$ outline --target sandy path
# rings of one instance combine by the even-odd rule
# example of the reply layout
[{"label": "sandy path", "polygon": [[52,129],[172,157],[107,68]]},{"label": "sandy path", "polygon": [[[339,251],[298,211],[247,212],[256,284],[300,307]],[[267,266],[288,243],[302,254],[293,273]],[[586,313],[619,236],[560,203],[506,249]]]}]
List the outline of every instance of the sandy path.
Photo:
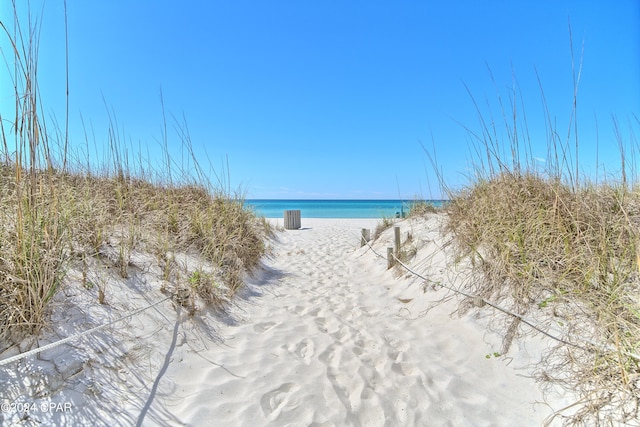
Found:
[{"label": "sandy path", "polygon": [[[0,418],[1,425],[190,426],[539,426],[552,411],[525,367],[539,361],[546,342],[533,335],[517,342],[506,357],[492,355],[500,349],[500,336],[486,331],[488,322],[497,315],[488,307],[460,317],[450,317],[460,299],[451,298],[432,304],[450,295],[432,285],[425,293],[422,280],[386,269],[386,263],[366,247],[359,248],[359,229],[376,227],[376,220],[335,220],[303,219],[304,229],[280,232],[259,276],[252,279],[226,312],[201,312],[192,318],[159,291],[161,271],[150,254],[136,254],[130,280],[111,278],[107,284],[107,305],[96,305],[97,289],[72,280],[56,298],[52,323],[39,340],[40,346],[122,317],[159,300],[163,303],[86,337],[20,360],[0,370],[0,403],[26,403],[36,408],[27,413],[3,408]],[[411,232],[417,252],[410,265],[427,275],[432,283],[455,283],[459,274],[439,233],[441,216],[425,220],[400,222],[403,236]],[[390,229],[373,246],[382,253],[394,237]],[[64,406],[64,410],[39,409],[50,404]],[[555,410],[565,403],[554,400]],[[2,358],[18,353],[14,348]],[[198,263],[187,256],[184,262]]]},{"label": "sandy path", "polygon": [[420,317],[418,299],[438,299],[422,292],[420,282],[397,279],[386,269],[386,264],[367,250],[359,248],[357,235],[361,227],[375,228],[374,220],[306,220],[302,222],[305,229],[280,233],[263,275],[252,282],[246,294],[217,327],[218,343],[190,340],[177,346],[171,353],[171,361],[146,412],[145,425],[168,422],[190,425],[357,425],[368,426],[417,425],[486,426],[539,425],[551,411],[543,404],[535,403],[543,398],[533,380],[500,358],[486,358],[495,348],[486,340],[483,321],[470,316],[460,319],[450,317],[451,303],[444,303]]}]

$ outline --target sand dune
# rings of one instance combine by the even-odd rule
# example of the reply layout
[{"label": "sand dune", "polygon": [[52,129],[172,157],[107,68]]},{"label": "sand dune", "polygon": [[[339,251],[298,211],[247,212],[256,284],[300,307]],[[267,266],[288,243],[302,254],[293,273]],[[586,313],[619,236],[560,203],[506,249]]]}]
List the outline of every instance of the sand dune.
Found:
[{"label": "sand dune", "polygon": [[[33,411],[24,421],[15,413],[3,412],[4,421],[27,425],[39,422],[96,425],[170,425],[411,426],[415,425],[454,426],[537,426],[566,402],[557,395],[549,405],[531,374],[531,363],[538,361],[547,344],[540,336],[517,344],[507,356],[494,356],[500,349],[500,335],[487,331],[489,319],[497,314],[485,309],[462,316],[450,316],[461,300],[433,284],[454,282],[461,272],[455,269],[441,234],[438,215],[426,220],[401,221],[402,233],[411,233],[417,253],[411,264],[431,279],[425,288],[423,280],[386,269],[386,263],[367,247],[359,248],[359,229],[376,227],[376,219],[302,219],[303,229],[280,232],[273,241],[270,256],[226,312],[212,311],[193,318],[169,301],[91,337],[43,353],[40,358],[24,359],[0,373],[2,384],[9,384],[3,401],[70,403],[69,411]],[[153,268],[139,271],[136,288],[110,284],[111,306],[74,313],[68,298],[60,300],[57,317],[67,322],[66,330],[49,331],[49,335],[73,333],[163,297],[155,288]],[[381,254],[393,239],[390,229],[373,245]],[[87,296],[69,287],[65,292],[74,294],[74,304],[88,307]],[[33,383],[39,377],[44,389],[55,376],[58,385],[37,395]]]}]

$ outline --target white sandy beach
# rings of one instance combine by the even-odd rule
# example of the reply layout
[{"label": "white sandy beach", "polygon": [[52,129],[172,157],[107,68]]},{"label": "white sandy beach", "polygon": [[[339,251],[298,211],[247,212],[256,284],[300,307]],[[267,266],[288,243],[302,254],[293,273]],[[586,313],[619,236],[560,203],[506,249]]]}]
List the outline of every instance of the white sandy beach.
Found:
[{"label": "white sandy beach", "polygon": [[[3,425],[208,426],[540,426],[545,418],[572,401],[555,395],[542,395],[542,385],[533,380],[532,371],[549,343],[536,334],[514,343],[508,355],[493,355],[501,350],[501,335],[488,330],[488,321],[499,314],[487,307],[459,316],[452,316],[461,299],[439,288],[435,283],[455,284],[465,267],[453,265],[451,251],[439,231],[441,218],[436,215],[427,220],[406,220],[398,223],[404,236],[409,232],[418,251],[410,265],[431,279],[425,291],[423,280],[387,269],[386,261],[359,243],[360,228],[375,229],[377,219],[302,219],[302,230],[279,231],[261,269],[225,312],[211,310],[192,317],[169,300],[106,329],[0,368],[0,403],[14,403],[0,414]],[[107,306],[96,305],[95,289],[85,289],[70,281],[57,299],[53,318],[55,326],[45,331],[39,346],[107,322],[167,297],[159,291],[157,269],[151,256],[136,253],[132,278],[127,281],[112,280],[107,284]],[[373,245],[383,255],[394,237],[390,228]],[[32,405],[29,412],[18,412],[17,403]],[[15,348],[1,355],[0,360],[19,353]]]}]

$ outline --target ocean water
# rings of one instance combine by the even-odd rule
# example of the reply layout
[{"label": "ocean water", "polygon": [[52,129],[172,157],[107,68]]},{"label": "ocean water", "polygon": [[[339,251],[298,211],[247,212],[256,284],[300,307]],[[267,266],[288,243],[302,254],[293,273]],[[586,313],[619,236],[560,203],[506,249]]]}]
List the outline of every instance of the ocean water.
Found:
[{"label": "ocean water", "polygon": [[[401,216],[408,213],[411,206],[416,201],[386,200],[280,200],[250,199],[245,201],[245,204],[254,209],[257,214],[269,218],[283,218],[285,210],[301,210],[301,218],[377,218]],[[443,201],[428,201],[439,207]]]}]

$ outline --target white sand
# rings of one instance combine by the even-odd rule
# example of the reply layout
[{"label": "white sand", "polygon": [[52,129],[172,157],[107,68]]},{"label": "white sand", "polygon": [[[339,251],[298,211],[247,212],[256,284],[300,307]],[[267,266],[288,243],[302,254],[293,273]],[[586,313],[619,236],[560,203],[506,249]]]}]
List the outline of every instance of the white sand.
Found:
[{"label": "white sand", "polygon": [[[0,403],[13,402],[14,407],[0,414],[3,424],[113,425],[316,426],[515,426],[537,426],[567,402],[557,396],[547,405],[539,385],[531,377],[532,362],[538,362],[547,342],[538,336],[516,343],[506,357],[492,355],[500,350],[500,336],[486,331],[489,319],[499,314],[487,307],[463,316],[451,316],[461,299],[449,298],[434,307],[431,303],[451,294],[429,287],[425,293],[421,280],[386,269],[386,261],[359,244],[360,228],[375,228],[377,220],[363,219],[336,220],[302,218],[303,229],[279,232],[259,277],[249,278],[248,285],[225,314],[211,311],[192,318],[169,301],[90,336],[0,368],[0,383],[7,386],[0,394]],[[41,345],[116,318],[164,297],[158,290],[157,270],[152,257],[136,254],[136,268],[130,281],[109,281],[107,296],[110,306],[95,306],[95,289],[87,290],[71,282],[57,302],[54,318],[58,323]],[[464,266],[453,267],[450,250],[442,247],[444,241],[439,232],[439,216],[427,220],[400,222],[404,238],[410,232],[419,251],[410,264],[436,282],[455,284]],[[389,229],[373,247],[382,254],[394,237]],[[38,405],[27,415],[16,412],[16,402]],[[1,359],[16,354],[17,350],[3,354]]]}]

